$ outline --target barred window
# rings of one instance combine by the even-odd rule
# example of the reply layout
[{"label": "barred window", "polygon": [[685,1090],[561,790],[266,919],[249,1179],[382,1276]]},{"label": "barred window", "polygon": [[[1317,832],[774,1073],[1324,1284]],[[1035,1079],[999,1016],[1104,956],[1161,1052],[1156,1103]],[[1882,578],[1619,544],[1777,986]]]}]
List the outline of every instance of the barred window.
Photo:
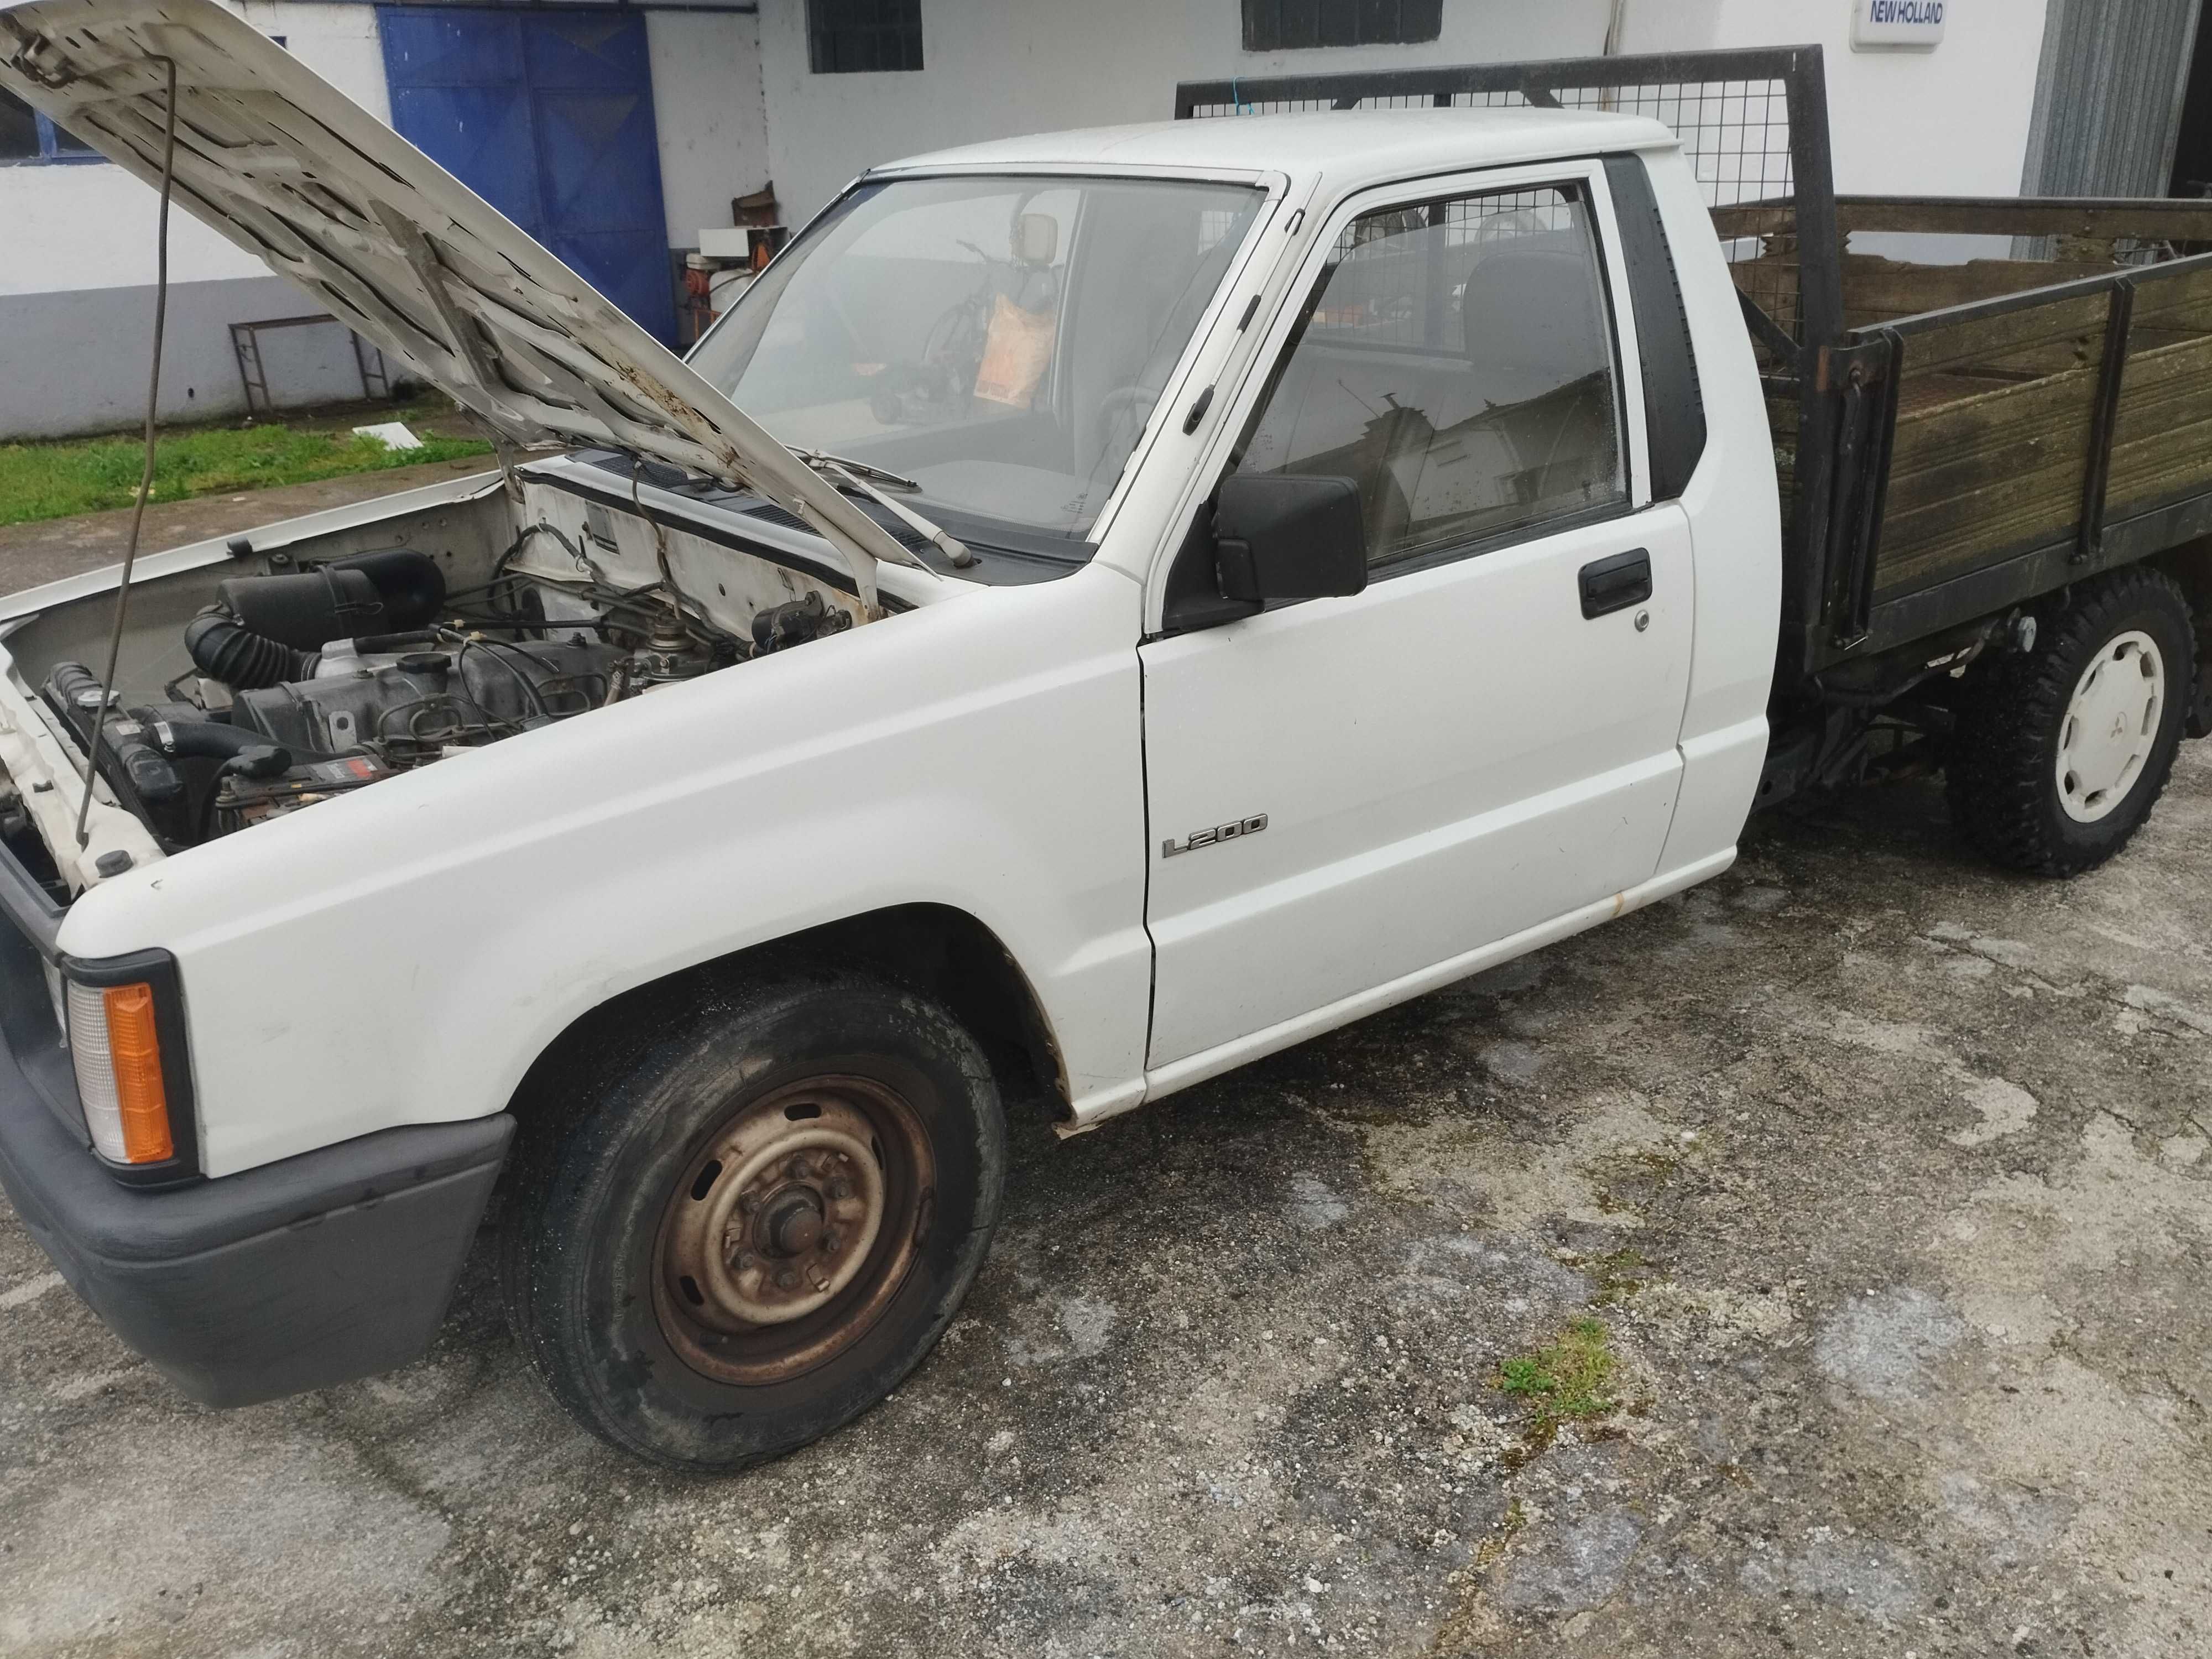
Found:
[{"label": "barred window", "polygon": [[810,67],[815,74],[920,70],[923,65],[920,0],[807,0]]},{"label": "barred window", "polygon": [[1243,50],[1259,52],[1322,47],[1424,42],[1437,40],[1441,28],[1442,0],[1242,0]]}]

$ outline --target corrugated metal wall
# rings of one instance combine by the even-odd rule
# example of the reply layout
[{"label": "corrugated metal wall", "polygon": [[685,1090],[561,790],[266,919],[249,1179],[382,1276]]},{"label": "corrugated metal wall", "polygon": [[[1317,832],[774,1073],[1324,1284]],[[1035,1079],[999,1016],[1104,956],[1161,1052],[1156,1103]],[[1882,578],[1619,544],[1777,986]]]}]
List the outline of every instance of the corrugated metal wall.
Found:
[{"label": "corrugated metal wall", "polygon": [[2036,100],[2027,149],[2022,191],[2029,196],[2163,196],[2166,189],[2202,0],[2048,0]]}]

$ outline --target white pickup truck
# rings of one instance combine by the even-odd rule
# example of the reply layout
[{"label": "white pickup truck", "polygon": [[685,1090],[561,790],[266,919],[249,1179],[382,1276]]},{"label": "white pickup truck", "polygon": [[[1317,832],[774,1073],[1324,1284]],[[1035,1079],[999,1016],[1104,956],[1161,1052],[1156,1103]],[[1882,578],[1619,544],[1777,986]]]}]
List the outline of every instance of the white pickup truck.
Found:
[{"label": "white pickup truck", "polygon": [[737,1468],[834,1430],[893,1389],[941,1334],[981,1266],[1000,1206],[1008,1100],[1036,1101],[1067,1133],[1686,888],[1727,868],[1763,781],[1836,775],[1886,701],[1954,743],[1990,702],[1928,695],[2031,665],[2064,682],[2028,761],[1990,771],[2030,865],[2070,870],[2108,854],[2150,807],[2197,691],[2187,570],[2138,563],[1992,602],[1818,677],[1784,648],[1785,547],[1769,414],[1778,382],[1678,136],[1658,121],[1601,111],[1417,108],[1170,123],[990,144],[873,170],[825,209],[682,362],[450,176],[211,0],[51,0],[0,10],[0,83],[155,184],[174,84],[173,196],[499,434],[499,471],[143,560],[113,686],[95,672],[118,601],[113,571],[16,596],[1,611],[0,1182],[83,1298],[198,1401],[247,1403],[406,1363],[434,1334],[497,1180],[505,1292],[523,1346],[565,1407],[617,1446],[678,1468]]}]

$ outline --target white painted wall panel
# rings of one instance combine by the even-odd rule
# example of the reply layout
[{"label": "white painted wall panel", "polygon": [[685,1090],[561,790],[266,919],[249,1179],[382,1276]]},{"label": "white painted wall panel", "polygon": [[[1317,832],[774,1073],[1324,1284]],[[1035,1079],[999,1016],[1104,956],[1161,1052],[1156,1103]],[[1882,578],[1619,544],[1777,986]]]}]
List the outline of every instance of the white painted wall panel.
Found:
[{"label": "white painted wall panel", "polygon": [[696,249],[700,228],[731,224],[731,198],[759,189],[770,181],[768,137],[762,94],[757,19],[748,15],[718,16],[693,13],[652,13],[647,21],[669,246],[672,248]]},{"label": "white painted wall panel", "polygon": [[[1534,7],[1510,0],[1449,0],[1440,40],[1422,45],[1250,55],[1241,51],[1237,0],[1124,0],[1111,7],[1003,0],[922,0],[925,70],[919,73],[816,76],[808,72],[804,0],[762,0],[760,46],[768,125],[781,194],[795,219],[814,210],[864,167],[907,154],[1024,131],[1160,118],[1170,114],[1177,79],[1596,54],[1610,17],[1610,0],[1569,0]],[[1626,0],[1621,50],[1632,52],[1818,42],[1826,52],[1838,188],[1852,192],[2016,193],[2033,109],[2046,0],[1984,0],[1954,9],[1943,44],[1932,52],[1854,52],[1850,46],[1850,7],[1842,0]]]},{"label": "white painted wall panel", "polygon": [[769,132],[779,195],[794,225],[823,205],[854,174],[876,163],[949,145],[1042,131],[1169,118],[1176,80],[1218,75],[1308,72],[1423,62],[1498,61],[1530,57],[1594,54],[1602,46],[1611,0],[1552,0],[1540,6],[1513,0],[1447,0],[1441,40],[1429,44],[1248,55],[1241,50],[1241,13],[1237,0],[1121,0],[1109,5],[1061,0],[922,0],[925,70],[918,73],[812,75],[808,69],[804,0],[761,0],[760,47]]},{"label": "white painted wall panel", "polygon": [[[143,420],[154,303],[153,288],[140,286],[0,296],[0,440],[59,437],[129,429]],[[295,284],[264,272],[260,276],[172,285],[160,407],[165,421],[194,421],[239,416],[246,410],[244,392],[228,330],[232,323],[307,313],[316,309]],[[358,398],[362,387],[347,335],[335,325],[264,336],[264,367],[276,402],[285,406]]]},{"label": "white painted wall panel", "polygon": [[[103,162],[0,167],[0,296],[137,287],[153,283],[156,273],[157,193],[115,167]],[[178,283],[268,276],[268,269],[182,211],[172,215],[170,279]]]}]

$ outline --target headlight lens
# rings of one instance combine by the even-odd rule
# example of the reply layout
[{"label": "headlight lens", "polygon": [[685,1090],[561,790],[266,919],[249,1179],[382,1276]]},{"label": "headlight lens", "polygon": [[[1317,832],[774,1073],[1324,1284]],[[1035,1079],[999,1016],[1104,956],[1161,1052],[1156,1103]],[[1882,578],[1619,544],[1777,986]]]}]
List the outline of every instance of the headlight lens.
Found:
[{"label": "headlight lens", "polygon": [[96,1150],[114,1164],[161,1163],[174,1156],[152,986],[143,981],[106,986],[83,985],[72,981],[68,985],[67,1001],[70,1042],[85,1123]]}]

